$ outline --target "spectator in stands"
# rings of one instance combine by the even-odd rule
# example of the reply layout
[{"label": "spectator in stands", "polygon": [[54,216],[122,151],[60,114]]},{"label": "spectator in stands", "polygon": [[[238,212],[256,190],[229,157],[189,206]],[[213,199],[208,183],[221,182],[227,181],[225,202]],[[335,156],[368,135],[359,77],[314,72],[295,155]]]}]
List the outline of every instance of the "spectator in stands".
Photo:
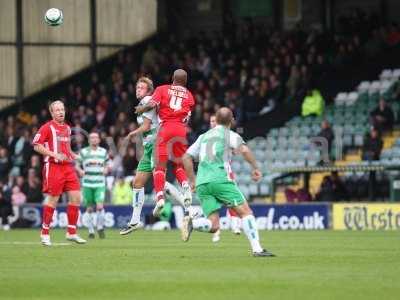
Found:
[{"label": "spectator in stands", "polygon": [[0,145],[0,181],[2,180],[6,180],[8,176],[8,174],[11,168],[10,158],[9,158],[7,149],[5,147],[1,147]]},{"label": "spectator in stands", "polygon": [[319,116],[323,114],[324,108],[325,105],[324,100],[319,90],[315,89],[309,89],[307,92],[302,105],[302,115],[303,117],[310,116]]},{"label": "spectator in stands", "polygon": [[30,161],[28,165],[28,170],[34,169],[36,176],[40,178],[41,172],[42,172],[42,168],[40,158],[38,155],[32,155],[30,159]]},{"label": "spectator in stands", "polygon": [[29,169],[28,174],[28,178],[22,189],[23,193],[27,196],[27,202],[30,203],[41,203],[43,200],[43,196],[41,188],[41,183],[39,178],[41,178],[36,175],[36,170],[32,168],[33,169]]},{"label": "spectator in stands", "polygon": [[132,199],[132,189],[129,182],[126,181],[122,176],[118,176],[118,177],[112,191],[112,203],[118,205],[127,205],[131,203]]},{"label": "spectator in stands", "polygon": [[324,177],[319,190],[315,198],[316,201],[326,202],[339,201],[347,200],[348,196],[347,190],[344,183],[339,176],[337,172],[331,172],[333,173],[329,176]]},{"label": "spectator in stands", "polygon": [[298,67],[296,65],[292,65],[291,68],[290,75],[286,83],[287,93],[288,97],[293,98],[296,96],[296,92],[297,92],[300,85],[300,75]]},{"label": "spectator in stands", "polygon": [[8,219],[9,216],[12,216],[12,208],[10,199],[6,190],[6,188],[3,182],[3,181],[0,180],[0,217],[2,221],[2,229],[6,231],[10,229],[10,227]]},{"label": "spectator in stands", "polygon": [[364,144],[362,150],[362,159],[365,160],[369,161],[374,160],[379,160],[381,152],[383,146],[383,142],[381,138],[377,129],[376,128],[372,128],[371,130],[366,136],[364,140]]},{"label": "spectator in stands", "polygon": [[20,206],[26,203],[26,195],[22,192],[21,188],[17,185],[12,188],[11,201],[12,205],[15,206]]},{"label": "spectator in stands", "polygon": [[386,41],[389,46],[395,46],[400,43],[400,32],[399,27],[396,23],[392,23],[390,27],[389,26],[389,31],[387,35],[387,39]]},{"label": "spectator in stands", "polygon": [[251,120],[258,116],[258,113],[261,107],[260,103],[257,100],[257,98],[255,94],[255,90],[252,88],[250,88],[247,93],[247,94],[244,98],[244,104],[243,109],[245,112],[247,121]]},{"label": "spectator in stands", "polygon": [[14,124],[9,124],[13,122],[13,119],[8,119],[8,125],[6,129],[6,147],[8,151],[8,153],[13,154],[15,149],[15,145],[17,142],[17,138],[15,135],[15,131],[13,125]]},{"label": "spectator in stands", "polygon": [[31,144],[31,136],[29,130],[24,130],[23,135],[20,136],[15,143],[14,152],[12,156],[12,164],[15,169],[16,174],[20,175],[21,174],[26,163],[29,159],[33,152],[33,148]]},{"label": "spectator in stands", "polygon": [[122,164],[124,171],[124,175],[126,176],[130,176],[134,175],[134,171],[136,170],[138,163],[137,159],[136,158],[136,153],[134,148],[133,147],[129,147],[126,152],[122,160]]},{"label": "spectator in stands", "polygon": [[[327,143],[329,153],[328,156],[331,157],[333,140],[334,140],[334,133],[328,121],[324,120],[321,125],[321,131],[318,133],[317,138],[323,138]],[[317,146],[323,146],[317,140],[316,142]]]},{"label": "spectator in stands", "polygon": [[373,110],[370,114],[372,121],[372,125],[381,133],[393,129],[394,119],[394,114],[392,109],[387,105],[385,100],[381,97],[378,107]]}]

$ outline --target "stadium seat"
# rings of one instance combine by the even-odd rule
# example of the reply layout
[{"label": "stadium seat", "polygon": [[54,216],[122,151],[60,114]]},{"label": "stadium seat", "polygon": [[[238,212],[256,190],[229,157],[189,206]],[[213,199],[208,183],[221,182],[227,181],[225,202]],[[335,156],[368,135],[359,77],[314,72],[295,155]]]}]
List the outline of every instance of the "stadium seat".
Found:
[{"label": "stadium seat", "polygon": [[379,92],[381,84],[380,85],[380,81],[373,81],[370,85],[368,89],[368,91],[370,95],[375,93]]},{"label": "stadium seat", "polygon": [[266,195],[266,196],[270,195],[270,189],[268,184],[260,184],[259,186],[260,194],[262,195]]},{"label": "stadium seat", "polygon": [[254,184],[250,184],[249,187],[249,194],[252,196],[258,195],[259,193],[258,184],[252,183]]},{"label": "stadium seat", "polygon": [[382,71],[380,75],[380,79],[383,80],[388,80],[392,79],[393,75],[393,74],[392,70],[388,69],[386,69]]},{"label": "stadium seat", "polygon": [[354,146],[358,147],[362,147],[364,144],[364,135],[362,134],[356,134],[354,137]]},{"label": "stadium seat", "polygon": [[368,91],[370,86],[370,82],[368,81],[365,81],[361,82],[357,88],[358,92],[360,93],[364,93]]}]

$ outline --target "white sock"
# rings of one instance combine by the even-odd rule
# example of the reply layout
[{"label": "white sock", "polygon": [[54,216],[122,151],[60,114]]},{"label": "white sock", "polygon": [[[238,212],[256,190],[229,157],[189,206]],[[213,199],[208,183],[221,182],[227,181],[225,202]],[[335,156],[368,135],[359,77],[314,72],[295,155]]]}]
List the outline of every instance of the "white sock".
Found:
[{"label": "white sock", "polygon": [[165,182],[165,187],[164,185],[165,192],[169,195],[175,200],[183,206],[184,206],[184,199],[182,193],[172,184],[168,182]]},{"label": "white sock", "polygon": [[91,234],[95,232],[94,227],[94,213],[92,212],[90,213],[88,213],[88,218],[87,220],[88,224],[88,228],[89,234]]},{"label": "white sock", "polygon": [[211,221],[209,219],[205,218],[197,218],[192,220],[193,224],[193,229],[197,231],[206,232],[210,232],[212,225]]},{"label": "white sock", "polygon": [[253,253],[254,252],[261,252],[263,249],[260,244],[259,240],[259,236],[256,222],[255,218],[253,215],[249,215],[243,218],[242,217],[242,222],[243,230],[247,237],[251,245]]},{"label": "white sock", "polygon": [[103,209],[99,211],[97,211],[97,230],[102,230],[104,229],[105,217],[105,210]]},{"label": "white sock", "polygon": [[215,237],[220,236],[220,230],[218,230],[212,235]]},{"label": "white sock", "polygon": [[181,184],[182,188],[186,188],[190,186],[189,185],[188,181],[183,181]]},{"label": "white sock", "polygon": [[235,216],[231,216],[231,227],[232,231],[240,231],[241,224],[241,220],[240,218]]},{"label": "white sock", "polygon": [[142,209],[144,202],[144,188],[137,189],[133,188],[133,198],[132,203],[133,209],[132,216],[130,222],[131,225],[136,224],[140,222],[140,218]]}]

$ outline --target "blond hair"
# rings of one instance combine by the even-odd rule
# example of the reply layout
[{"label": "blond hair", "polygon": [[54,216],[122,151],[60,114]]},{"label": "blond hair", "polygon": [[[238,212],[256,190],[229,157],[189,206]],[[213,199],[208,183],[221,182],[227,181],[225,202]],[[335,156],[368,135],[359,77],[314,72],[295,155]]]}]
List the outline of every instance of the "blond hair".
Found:
[{"label": "blond hair", "polygon": [[136,85],[140,83],[144,83],[146,84],[148,88],[148,92],[151,93],[153,92],[154,88],[153,82],[150,78],[143,76],[141,77],[137,80]]},{"label": "blond hair", "polygon": [[54,100],[56,101],[52,101],[49,105],[49,111],[52,112],[52,108],[55,104],[59,104],[60,103],[65,107],[64,103],[60,100]]}]

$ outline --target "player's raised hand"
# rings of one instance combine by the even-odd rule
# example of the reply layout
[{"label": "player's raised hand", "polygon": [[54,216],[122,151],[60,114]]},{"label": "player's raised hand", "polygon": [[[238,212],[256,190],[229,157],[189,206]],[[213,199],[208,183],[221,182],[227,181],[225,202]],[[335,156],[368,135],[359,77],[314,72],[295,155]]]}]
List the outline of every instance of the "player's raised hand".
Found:
[{"label": "player's raised hand", "polygon": [[125,138],[127,140],[129,140],[136,135],[136,132],[134,131],[130,132]]},{"label": "player's raised hand", "polygon": [[79,169],[78,172],[79,176],[82,177],[85,175],[85,171],[81,169]]},{"label": "player's raised hand", "polygon": [[135,114],[139,114],[138,115],[143,113],[144,111],[145,113],[144,106],[140,105],[139,105],[135,107]]},{"label": "player's raised hand", "polygon": [[258,182],[262,177],[262,172],[258,169],[254,169],[252,172],[251,177],[252,175],[252,180],[256,182]]}]

